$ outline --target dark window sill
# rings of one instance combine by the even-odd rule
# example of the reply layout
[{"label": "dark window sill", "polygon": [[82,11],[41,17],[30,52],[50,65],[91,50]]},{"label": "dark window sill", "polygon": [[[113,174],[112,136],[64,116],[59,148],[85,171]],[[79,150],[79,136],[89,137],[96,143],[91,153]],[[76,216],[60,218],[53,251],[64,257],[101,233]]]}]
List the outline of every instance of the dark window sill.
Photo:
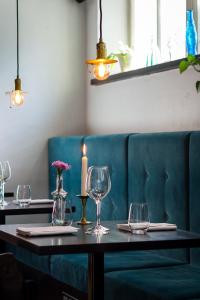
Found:
[{"label": "dark window sill", "polygon": [[91,80],[91,85],[102,85],[114,82],[142,76],[167,71],[178,68],[179,64],[182,59],[178,59],[178,60],[168,62],[140,69],[124,72],[116,74],[110,76],[107,80],[101,81],[94,79]]}]

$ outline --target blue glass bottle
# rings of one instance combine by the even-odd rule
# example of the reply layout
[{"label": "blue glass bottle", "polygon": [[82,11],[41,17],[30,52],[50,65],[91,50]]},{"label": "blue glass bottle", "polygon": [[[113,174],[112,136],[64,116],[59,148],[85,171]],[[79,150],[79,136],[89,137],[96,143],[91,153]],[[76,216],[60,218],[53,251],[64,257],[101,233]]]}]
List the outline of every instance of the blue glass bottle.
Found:
[{"label": "blue glass bottle", "polygon": [[187,54],[196,55],[197,53],[197,33],[195,24],[193,14],[193,10],[187,10],[187,16],[186,33],[186,46]]}]

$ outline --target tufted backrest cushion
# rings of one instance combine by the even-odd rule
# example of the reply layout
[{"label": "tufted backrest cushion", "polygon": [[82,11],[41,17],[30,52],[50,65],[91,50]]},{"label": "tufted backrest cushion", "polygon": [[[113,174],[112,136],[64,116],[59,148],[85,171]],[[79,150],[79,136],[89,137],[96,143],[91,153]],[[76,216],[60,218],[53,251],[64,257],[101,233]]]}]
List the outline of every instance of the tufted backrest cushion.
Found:
[{"label": "tufted backrest cushion", "polygon": [[[165,133],[139,134],[133,135],[129,137],[128,154],[128,202],[147,202],[149,207],[150,219],[151,222],[163,222],[176,223],[179,229],[189,229],[189,214],[188,209],[189,205],[188,192],[188,155],[189,133],[180,132],[176,133]],[[186,259],[186,253],[180,250],[171,252],[175,252],[171,256],[182,259]]]},{"label": "tufted backrest cushion", "polygon": [[[200,132],[193,132],[195,133],[191,133],[190,140],[189,160],[190,180],[190,230],[194,232],[200,233]],[[200,249],[191,249],[191,262],[200,264]]]},{"label": "tufted backrest cushion", "polygon": [[82,152],[83,136],[71,136],[69,137],[56,137],[49,139],[48,145],[49,175],[49,189],[50,193],[55,190],[56,184],[56,173],[55,168],[51,167],[51,163],[56,160],[59,160],[67,162],[71,165],[71,169],[67,172],[63,172],[63,176],[64,188],[68,193],[67,199],[70,199],[72,205],[75,205],[76,211],[73,216],[75,220],[80,219],[81,215],[81,209],[80,200],[75,195],[80,194],[81,188],[81,162]]},{"label": "tufted backrest cushion", "polygon": [[[102,202],[101,220],[110,220],[123,219],[127,218],[127,150],[128,134],[114,134],[112,135],[107,135],[91,136],[85,137],[84,142],[87,146],[88,165],[90,166],[94,165],[99,166],[103,165],[107,165],[109,168],[111,179],[112,184],[111,191],[108,196],[104,198]],[[93,201],[89,199],[87,205],[87,213],[88,219],[95,220],[96,216],[96,209],[95,205]]]}]

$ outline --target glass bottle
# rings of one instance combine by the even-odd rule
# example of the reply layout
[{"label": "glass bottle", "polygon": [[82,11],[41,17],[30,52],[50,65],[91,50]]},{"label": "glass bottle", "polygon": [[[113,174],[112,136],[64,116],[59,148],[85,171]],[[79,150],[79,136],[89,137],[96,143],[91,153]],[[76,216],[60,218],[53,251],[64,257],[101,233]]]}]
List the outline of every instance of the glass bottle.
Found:
[{"label": "glass bottle", "polygon": [[187,10],[187,16],[186,33],[186,46],[187,54],[190,55],[196,55],[197,53],[197,32],[194,20],[193,11],[194,10]]},{"label": "glass bottle", "polygon": [[72,217],[71,206],[69,200],[66,199],[68,194],[63,188],[63,176],[61,175],[57,175],[56,182],[56,189],[52,194],[54,202],[53,206],[52,217],[52,225],[71,225],[72,221]]}]

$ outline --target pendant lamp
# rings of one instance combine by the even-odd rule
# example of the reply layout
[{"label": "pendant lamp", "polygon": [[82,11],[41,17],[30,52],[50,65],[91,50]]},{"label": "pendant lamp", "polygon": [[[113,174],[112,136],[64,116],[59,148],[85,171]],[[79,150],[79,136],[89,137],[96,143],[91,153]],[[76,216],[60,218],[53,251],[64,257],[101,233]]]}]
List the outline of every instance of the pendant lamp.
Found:
[{"label": "pendant lamp", "polygon": [[10,107],[14,106],[18,107],[23,105],[24,103],[24,97],[26,93],[22,91],[21,84],[21,80],[19,76],[19,5],[18,0],[16,0],[16,13],[17,37],[17,74],[14,84],[15,82],[15,89],[11,92],[6,93],[10,95]]},{"label": "pendant lamp", "polygon": [[99,80],[104,80],[108,78],[110,74],[110,66],[118,61],[113,59],[108,59],[107,56],[106,44],[103,42],[102,31],[102,0],[99,0],[100,20],[100,34],[99,41],[96,46],[97,50],[97,55],[96,59],[92,60],[87,60],[86,63],[91,66],[92,69],[91,72],[96,79]]}]

